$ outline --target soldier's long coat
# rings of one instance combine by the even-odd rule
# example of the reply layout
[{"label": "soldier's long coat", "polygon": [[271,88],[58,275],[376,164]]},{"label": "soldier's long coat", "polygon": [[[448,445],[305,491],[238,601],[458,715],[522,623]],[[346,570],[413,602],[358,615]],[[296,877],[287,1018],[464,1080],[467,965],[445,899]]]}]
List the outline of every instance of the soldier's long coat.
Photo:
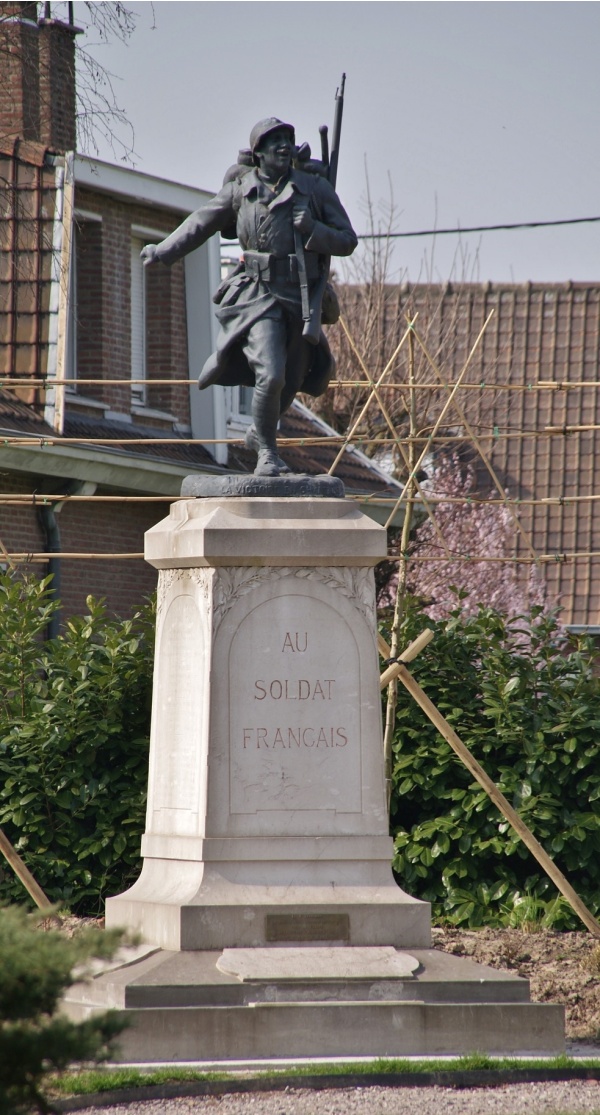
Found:
[{"label": "soldier's long coat", "polygon": [[[169,265],[201,245],[215,233],[235,226],[242,249],[270,253],[280,258],[294,254],[293,204],[304,203],[309,207],[315,221],[314,229],[304,242],[307,264],[316,254],[322,267],[326,265],[325,256],[350,256],[358,242],[347,215],[331,185],[322,177],[292,169],[282,190],[275,195],[261,180],[254,169],[227,183],[214,198],[191,215],[170,235],[157,246],[155,258]],[[221,326],[216,350],[207,361],[200,375],[199,386],[203,388],[212,384],[254,386],[254,376],[244,355],[244,340],[249,328],[277,303],[301,319],[301,298],[299,284],[281,279],[268,283],[239,269],[222,284],[214,298],[219,306],[216,314]],[[310,368],[301,390],[314,395],[320,395],[326,388],[333,370],[333,359],[322,329],[320,341],[312,350]]]}]

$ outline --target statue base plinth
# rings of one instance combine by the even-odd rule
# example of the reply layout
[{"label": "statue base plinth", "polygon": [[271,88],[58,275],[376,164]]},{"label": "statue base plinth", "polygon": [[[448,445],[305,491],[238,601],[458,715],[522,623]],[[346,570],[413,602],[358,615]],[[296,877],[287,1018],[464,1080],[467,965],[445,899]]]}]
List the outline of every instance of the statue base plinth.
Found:
[{"label": "statue base plinth", "polygon": [[284,474],[276,477],[260,476],[252,474],[240,474],[217,476],[202,474],[189,474],[182,482],[181,492],[183,496],[200,498],[263,497],[273,498],[280,497],[325,498],[344,498],[344,484],[339,478],[327,475],[315,476],[299,474]]},{"label": "statue base plinth", "polygon": [[[529,1003],[527,982],[432,950],[429,905],[404,893],[394,882],[385,789],[373,566],[386,555],[386,534],[351,502],[332,494],[331,478],[249,477],[189,478],[197,497],[175,503],[169,517],[146,534],[146,558],[160,571],[147,817],[141,876],[129,891],[106,901],[106,924],[136,931],[147,944],[146,954],[127,956],[68,993],[66,1008],[73,1018],[85,1018],[111,1005],[131,1019],[117,1055],[124,1061],[202,1061],[484,1053],[560,1053],[564,1048],[562,1007]],[[306,499],[304,484],[319,489]]]}]

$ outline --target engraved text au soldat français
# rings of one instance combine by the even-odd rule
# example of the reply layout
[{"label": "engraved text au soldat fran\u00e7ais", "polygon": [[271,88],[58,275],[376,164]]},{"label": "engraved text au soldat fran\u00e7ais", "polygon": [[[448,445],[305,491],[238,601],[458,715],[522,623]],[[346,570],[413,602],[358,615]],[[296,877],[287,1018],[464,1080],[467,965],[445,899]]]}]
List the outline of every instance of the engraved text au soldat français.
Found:
[{"label": "engraved text au soldat fran\u00e7ais", "polygon": [[[348,742],[347,730],[341,726],[314,726],[302,724],[294,727],[243,727],[243,748],[270,749],[275,750],[279,748],[294,750],[345,747]],[[331,678],[312,679],[308,678],[293,679],[286,677],[267,679],[257,679],[254,684],[253,697],[254,702],[295,702],[307,702],[309,707],[317,709],[324,702],[331,702],[334,698],[336,681]],[[281,651],[283,655],[308,653],[309,645],[308,632],[286,631],[281,641]]]},{"label": "engraved text au soldat fran\u00e7ais", "polygon": [[287,679],[274,679],[270,681],[256,680],[255,685],[254,699],[259,701],[269,697],[273,700],[331,700],[333,691],[334,679],[326,679],[313,682],[307,679],[299,679],[295,681]]},{"label": "engraved text au soldat fran\u00e7ais", "polygon": [[348,741],[345,729],[341,727],[311,727],[307,726],[293,729],[278,727],[274,729],[263,727],[243,728],[243,746],[245,750],[249,747],[271,749],[275,750],[279,748],[287,749],[345,747]]}]

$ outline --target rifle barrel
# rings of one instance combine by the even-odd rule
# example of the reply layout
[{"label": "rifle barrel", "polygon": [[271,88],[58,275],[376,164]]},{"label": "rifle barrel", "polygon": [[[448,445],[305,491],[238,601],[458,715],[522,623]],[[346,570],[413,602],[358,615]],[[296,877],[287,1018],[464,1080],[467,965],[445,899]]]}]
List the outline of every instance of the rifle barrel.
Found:
[{"label": "rifle barrel", "polygon": [[335,189],[337,178],[337,174],[343,110],[344,102],[344,93],[346,74],[343,72],[339,88],[336,90],[335,101],[335,109],[328,177],[331,184]]}]

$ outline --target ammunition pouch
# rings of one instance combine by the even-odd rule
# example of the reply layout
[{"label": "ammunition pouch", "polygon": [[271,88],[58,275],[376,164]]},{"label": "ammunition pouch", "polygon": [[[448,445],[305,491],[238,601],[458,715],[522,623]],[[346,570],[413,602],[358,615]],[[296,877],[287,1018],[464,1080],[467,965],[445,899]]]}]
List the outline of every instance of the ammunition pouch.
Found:
[{"label": "ammunition pouch", "polygon": [[321,324],[326,325],[330,325],[334,324],[339,320],[341,311],[338,298],[335,290],[329,281],[326,283],[321,306]]}]

